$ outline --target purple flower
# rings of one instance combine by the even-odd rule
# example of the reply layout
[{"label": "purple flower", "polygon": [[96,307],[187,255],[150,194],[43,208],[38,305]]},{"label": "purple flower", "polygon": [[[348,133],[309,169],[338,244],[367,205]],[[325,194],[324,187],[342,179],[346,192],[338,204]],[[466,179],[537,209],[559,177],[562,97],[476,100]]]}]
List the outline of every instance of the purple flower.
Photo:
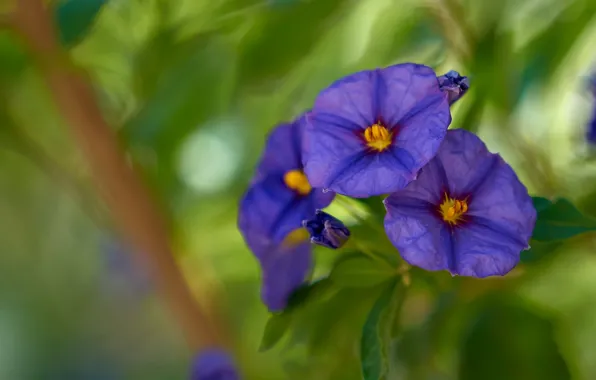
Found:
[{"label": "purple flower", "polygon": [[227,352],[220,349],[208,349],[197,355],[193,363],[191,378],[191,380],[239,380],[240,378],[233,361],[229,354]]},{"label": "purple flower", "polygon": [[259,240],[259,235],[251,235],[249,244],[256,248],[259,253],[258,258],[261,266],[262,274],[261,299],[271,312],[281,311],[286,308],[290,297],[299,287],[305,283],[313,266],[312,247],[308,239],[308,235],[305,229],[300,228],[287,235],[282,243],[276,244],[268,240]]},{"label": "purple flower", "polygon": [[261,295],[264,302],[271,311],[283,310],[291,293],[304,282],[312,267],[312,251],[306,231],[302,227],[302,221],[311,218],[317,209],[322,208],[330,204],[336,194],[329,192],[324,192],[320,189],[312,188],[302,170],[302,134],[305,119],[301,117],[292,123],[280,125],[270,134],[262,157],[251,185],[241,201],[238,222],[239,228],[248,246],[258,259],[262,269],[263,279]]},{"label": "purple flower", "polygon": [[317,210],[313,219],[303,221],[303,225],[309,233],[311,237],[310,239],[311,243],[327,247],[333,249],[337,249],[344,245],[350,236],[350,231],[340,220],[321,210]]},{"label": "purple flower", "polygon": [[365,197],[393,192],[401,189],[414,179],[419,171],[436,153],[451,121],[448,100],[440,89],[435,72],[431,68],[421,65],[408,63],[391,66],[386,68],[359,72],[339,80],[320,93],[307,119],[305,134],[305,172],[312,186],[327,189],[353,197]]},{"label": "purple flower", "polygon": [[[247,235],[249,231],[275,243],[280,243],[288,233],[301,226],[302,220],[309,218],[313,215],[316,209],[322,208],[330,204],[334,197],[334,193],[324,192],[320,189],[313,189],[303,172],[302,159],[302,133],[304,126],[304,116],[291,123],[280,125],[272,131],[268,138],[264,152],[256,170],[256,174],[249,189],[245,194],[240,205],[238,225],[248,243]],[[260,254],[249,244],[250,248],[258,255]]]},{"label": "purple flower", "polygon": [[439,84],[440,90],[447,94],[448,100],[450,105],[454,103],[462,97],[466,93],[469,88],[469,81],[467,77],[461,76],[458,72],[451,70],[442,76],[438,77]]},{"label": "purple flower", "polygon": [[519,260],[521,251],[527,248],[536,220],[536,211],[525,187],[519,180],[511,167],[497,154],[490,153],[483,142],[475,135],[464,130],[450,130],[447,135],[436,157],[423,168],[417,180],[384,200],[387,211],[385,219],[385,229],[391,242],[397,247],[406,262],[427,270],[447,270],[453,275],[471,276],[481,278],[493,275],[504,275],[513,269]]}]

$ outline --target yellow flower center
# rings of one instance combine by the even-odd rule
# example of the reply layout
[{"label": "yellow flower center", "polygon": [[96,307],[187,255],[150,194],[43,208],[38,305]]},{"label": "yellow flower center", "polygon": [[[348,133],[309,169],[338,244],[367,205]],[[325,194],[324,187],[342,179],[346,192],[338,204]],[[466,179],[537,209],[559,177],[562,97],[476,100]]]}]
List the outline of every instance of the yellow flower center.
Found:
[{"label": "yellow flower center", "polygon": [[392,141],[392,133],[384,126],[380,123],[376,123],[364,130],[364,138],[367,144],[367,146],[376,151],[381,152],[386,149],[391,145]]},{"label": "yellow flower center", "polygon": [[290,248],[305,242],[309,239],[309,235],[308,231],[304,228],[299,228],[294,230],[287,234],[281,244],[285,247]]},{"label": "yellow flower center", "polygon": [[450,224],[455,225],[462,220],[463,216],[468,210],[468,205],[466,200],[459,200],[450,198],[445,194],[445,199],[439,207],[442,216],[444,221]]},{"label": "yellow flower center", "polygon": [[288,171],[284,175],[284,182],[287,187],[292,190],[303,196],[307,195],[311,192],[312,188],[307,178],[301,170],[296,169]]}]

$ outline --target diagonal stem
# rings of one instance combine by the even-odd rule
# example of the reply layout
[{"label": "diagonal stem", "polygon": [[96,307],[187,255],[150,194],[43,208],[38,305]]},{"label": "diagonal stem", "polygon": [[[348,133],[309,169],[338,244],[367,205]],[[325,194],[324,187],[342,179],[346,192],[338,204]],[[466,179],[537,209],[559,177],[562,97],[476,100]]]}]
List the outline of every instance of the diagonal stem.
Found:
[{"label": "diagonal stem", "polygon": [[190,346],[194,350],[209,346],[221,346],[223,342],[222,330],[206,310],[200,308],[186,284],[174,258],[169,229],[164,216],[136,171],[127,162],[120,148],[117,137],[105,121],[98,106],[92,90],[83,74],[75,70],[68,57],[59,46],[51,17],[42,0],[18,0],[11,22],[24,39],[35,57],[55,103],[85,157],[104,200],[120,230],[135,248],[153,275],[158,290],[168,303]]}]

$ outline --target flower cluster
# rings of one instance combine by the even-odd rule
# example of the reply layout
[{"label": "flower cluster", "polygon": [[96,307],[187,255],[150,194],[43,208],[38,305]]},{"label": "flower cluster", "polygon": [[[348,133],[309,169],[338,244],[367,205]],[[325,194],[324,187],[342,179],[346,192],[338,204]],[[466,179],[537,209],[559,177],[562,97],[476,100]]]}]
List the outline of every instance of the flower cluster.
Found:
[{"label": "flower cluster", "polygon": [[336,81],[320,93],[310,110],[291,123],[278,126],[270,135],[253,181],[240,203],[239,226],[247,244],[260,262],[263,273],[262,299],[272,311],[284,309],[291,293],[304,282],[312,268],[312,254],[309,242],[334,249],[341,247],[349,237],[349,231],[339,220],[320,210],[331,203],[335,193],[356,198],[385,195],[385,232],[406,262],[428,270],[447,270],[454,275],[481,277],[506,274],[518,263],[521,250],[527,248],[536,218],[536,212],[526,189],[509,165],[497,154],[491,154],[478,136],[463,130],[448,130],[451,120],[450,106],[464,95],[469,87],[468,79],[453,71],[439,77],[428,66],[406,63],[379,69],[359,72]]}]

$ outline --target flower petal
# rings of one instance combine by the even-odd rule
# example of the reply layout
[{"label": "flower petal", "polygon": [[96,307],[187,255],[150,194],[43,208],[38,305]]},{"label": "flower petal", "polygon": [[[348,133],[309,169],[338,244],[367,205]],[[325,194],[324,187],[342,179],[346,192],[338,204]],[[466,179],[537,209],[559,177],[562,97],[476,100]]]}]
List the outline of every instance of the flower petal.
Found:
[{"label": "flower petal", "polygon": [[368,70],[350,75],[338,80],[326,89],[320,93],[315,102],[312,112],[316,114],[324,113],[334,115],[340,115],[350,124],[354,124],[365,128],[375,122],[375,112],[374,96],[376,89],[376,72]]},{"label": "flower petal", "polygon": [[384,223],[385,229],[390,241],[398,250],[403,259],[410,264],[432,271],[451,269],[455,268],[452,251],[450,231],[432,212],[433,205],[422,200],[404,197],[400,195],[391,195],[383,201],[387,210]]},{"label": "flower petal", "polygon": [[448,104],[446,99],[441,93],[426,97],[424,102],[419,103],[412,112],[407,115],[399,122],[397,135],[395,146],[408,152],[413,159],[414,163],[410,169],[412,173],[416,173],[436,155],[446,135],[448,127],[451,121],[451,116]]},{"label": "flower petal", "polygon": [[300,196],[285,186],[281,177],[275,176],[269,176],[251,186],[242,199],[240,207],[238,225],[251,249],[257,254],[260,250],[258,244],[253,244],[250,235],[262,236],[276,243],[281,242],[289,232],[302,226],[302,221],[313,216],[316,210],[325,207],[331,203],[335,194],[331,192],[324,193],[321,189],[313,189],[308,196]]},{"label": "flower petal", "polygon": [[482,278],[490,276],[499,275],[503,276],[512,270],[518,264],[520,257],[520,253],[526,246],[502,232],[481,224],[474,223],[470,223],[461,228],[454,229],[453,244],[456,260],[456,266],[453,274]]},{"label": "flower petal", "polygon": [[261,260],[262,276],[261,298],[270,311],[282,311],[287,305],[288,300],[294,291],[304,283],[313,266],[312,257],[312,249],[310,244],[307,240],[302,243],[289,245],[283,244],[272,246],[265,255],[265,259]]},{"label": "flower petal", "polygon": [[473,193],[468,213],[480,221],[484,221],[496,227],[504,233],[519,241],[522,249],[526,248],[533,231],[537,215],[535,208],[526,188],[519,180],[515,172],[501,157],[497,155],[490,175]]},{"label": "flower petal", "polygon": [[439,160],[433,159],[421,169],[416,180],[411,182],[395,196],[422,200],[434,205],[440,204],[447,185],[447,178],[441,162]]},{"label": "flower petal", "polygon": [[482,183],[485,180],[491,176],[497,162],[497,155],[489,152],[482,140],[474,134],[465,130],[457,129],[448,131],[436,157],[441,161],[448,180],[448,187],[452,197],[464,197],[474,192]]},{"label": "flower petal", "polygon": [[[385,123],[390,126],[395,126],[406,115],[412,112],[420,111],[424,109],[420,105],[426,103],[427,98],[439,95],[443,98],[435,72],[429,67],[423,65],[411,63],[404,63],[391,66],[378,71],[379,77],[377,84],[379,110],[375,110]],[[447,103],[446,112],[449,113],[449,107]]]},{"label": "flower petal", "polygon": [[256,170],[256,174],[253,183],[258,181],[267,175],[278,174],[282,175],[289,170],[302,168],[302,137],[305,120],[303,115],[293,122],[281,124],[271,131],[268,136],[264,151]]},{"label": "flower petal", "polygon": [[[327,177],[324,187],[332,189],[336,192],[358,198],[362,198],[390,193],[406,186],[415,176],[405,165],[411,164],[412,159],[406,150],[391,150],[376,154],[358,153],[340,163]],[[307,175],[318,169],[311,167],[312,171],[306,171]]]}]

